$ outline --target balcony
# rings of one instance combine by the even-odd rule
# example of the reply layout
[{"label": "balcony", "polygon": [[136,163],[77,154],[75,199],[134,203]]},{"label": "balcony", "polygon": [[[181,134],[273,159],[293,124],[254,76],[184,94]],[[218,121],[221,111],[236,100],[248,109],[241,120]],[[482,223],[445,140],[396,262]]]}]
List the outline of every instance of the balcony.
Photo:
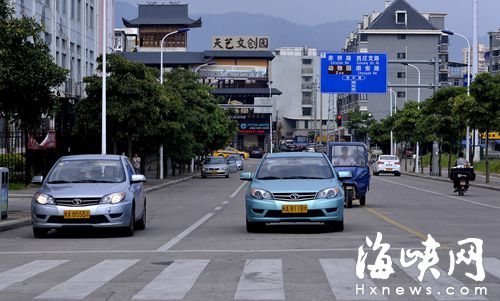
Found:
[{"label": "balcony", "polygon": [[448,53],[448,44],[440,44],[438,48],[439,52],[442,53]]},{"label": "balcony", "polygon": [[302,83],[302,89],[305,90],[312,90],[314,85],[312,84],[314,83]]},{"label": "balcony", "polygon": [[302,74],[313,74],[313,68],[309,68],[303,67],[302,70]]},{"label": "balcony", "polygon": [[303,97],[302,100],[302,105],[312,105],[312,98],[310,97]]}]

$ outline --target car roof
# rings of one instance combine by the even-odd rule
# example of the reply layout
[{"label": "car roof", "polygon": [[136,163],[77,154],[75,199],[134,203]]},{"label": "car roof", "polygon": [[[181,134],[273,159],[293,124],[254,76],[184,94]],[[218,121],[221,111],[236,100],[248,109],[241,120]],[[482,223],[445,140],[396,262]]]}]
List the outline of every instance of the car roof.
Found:
[{"label": "car roof", "polygon": [[81,154],[83,155],[78,155],[64,156],[60,159],[65,161],[74,160],[120,160],[121,157],[126,157],[124,156],[119,155],[97,154]]},{"label": "car roof", "polygon": [[329,145],[334,145],[339,146],[344,145],[348,146],[351,145],[360,146],[364,146],[366,149],[366,144],[362,142],[330,142]]},{"label": "car roof", "polygon": [[284,152],[280,153],[267,154],[266,158],[281,158],[300,157],[324,157],[322,153],[302,152]]}]

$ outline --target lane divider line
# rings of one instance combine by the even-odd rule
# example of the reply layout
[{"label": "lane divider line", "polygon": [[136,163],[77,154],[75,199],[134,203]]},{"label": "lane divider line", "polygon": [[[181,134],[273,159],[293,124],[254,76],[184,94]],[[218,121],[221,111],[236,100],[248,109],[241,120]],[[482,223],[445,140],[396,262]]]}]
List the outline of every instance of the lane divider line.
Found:
[{"label": "lane divider line", "polygon": [[457,200],[464,202],[471,203],[473,204],[482,206],[496,209],[500,209],[500,207],[486,204],[473,201],[463,198],[461,198],[440,193],[428,190],[415,187],[391,181],[378,178],[375,180],[379,180],[382,181],[401,186],[428,193],[445,197]]},{"label": "lane divider line", "polygon": [[236,190],[236,191],[233,192],[233,194],[231,194],[229,198],[234,198],[247,183],[248,182],[245,182],[241,184]]},{"label": "lane divider line", "polygon": [[206,221],[213,216],[214,213],[208,213],[203,217],[189,227],[179,234],[157,249],[157,251],[166,251],[170,249],[176,244]]}]

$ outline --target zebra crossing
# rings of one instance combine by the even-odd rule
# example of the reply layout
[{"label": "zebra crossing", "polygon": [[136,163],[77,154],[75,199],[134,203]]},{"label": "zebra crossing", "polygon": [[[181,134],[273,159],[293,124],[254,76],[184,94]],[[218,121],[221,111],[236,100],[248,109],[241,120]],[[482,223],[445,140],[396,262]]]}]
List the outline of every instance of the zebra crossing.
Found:
[{"label": "zebra crossing", "polygon": [[[269,258],[267,259],[241,259],[234,269],[226,269],[223,273],[230,273],[234,283],[227,284],[233,287],[232,300],[287,300],[293,293],[286,294],[286,268],[294,263],[280,258]],[[83,300],[112,282],[120,275],[127,273],[133,266],[151,264],[147,259],[104,259],[89,267],[87,262],[84,269],[75,271],[74,276],[64,279],[54,286],[45,288],[31,297],[36,300]],[[140,289],[130,296],[130,300],[184,300],[196,287],[196,283],[207,270],[209,265],[218,265],[218,259],[178,259],[170,262],[160,271],[140,285]],[[369,277],[359,280],[355,274],[356,261],[352,258],[320,258],[311,260],[321,268],[316,272],[321,273],[335,300],[390,300],[395,295],[387,296],[381,294],[371,295],[368,288],[382,285]],[[498,300],[498,296],[486,296],[467,294],[459,294],[451,295],[442,293],[450,286],[457,290],[470,284],[465,284],[437,267],[441,274],[439,279],[425,279],[422,283],[417,280],[419,272],[415,266],[402,268],[398,260],[393,260],[398,274],[404,273],[412,282],[412,286],[433,287],[432,294],[424,295],[426,299],[431,298],[437,300],[489,300]],[[56,269],[63,269],[71,260],[34,260],[6,270],[0,270],[0,301],[4,290],[15,294],[16,284],[23,283],[29,285],[33,278],[39,279]],[[496,258],[484,258],[484,267],[487,274],[486,282],[478,284],[486,287],[488,283],[500,283],[500,260]],[[360,287],[366,288],[366,294],[356,294]],[[386,280],[385,285],[390,285],[394,279]],[[498,287],[496,293],[500,294]]]}]

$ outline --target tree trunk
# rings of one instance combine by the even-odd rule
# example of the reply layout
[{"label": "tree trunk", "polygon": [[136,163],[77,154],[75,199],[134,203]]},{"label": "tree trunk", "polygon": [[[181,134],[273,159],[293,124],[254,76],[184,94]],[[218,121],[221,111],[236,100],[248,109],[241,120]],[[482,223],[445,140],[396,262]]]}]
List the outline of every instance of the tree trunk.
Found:
[{"label": "tree trunk", "polygon": [[128,154],[129,158],[133,158],[132,150],[133,145],[131,137],[130,136],[127,138]]},{"label": "tree trunk", "polygon": [[440,143],[438,147],[438,174],[441,178],[442,174],[442,164],[441,166],[442,160],[442,143]]},{"label": "tree trunk", "polygon": [[433,149],[431,149],[429,161],[429,175],[432,175],[433,173],[433,165],[432,163],[434,159],[434,154],[432,150]]},{"label": "tree trunk", "polygon": [[117,154],[118,150],[117,152],[117,143],[116,139],[113,139],[113,154]]},{"label": "tree trunk", "polygon": [[406,149],[408,148],[408,144],[406,142],[405,145],[403,152],[403,155],[405,159],[405,172],[407,172],[407,162]]},{"label": "tree trunk", "polygon": [[450,148],[448,154],[448,167],[447,165],[448,171],[447,175],[448,179],[450,177],[451,167],[452,151],[451,146],[451,142],[450,144]]},{"label": "tree trunk", "polygon": [[485,155],[485,170],[486,174],[485,183],[489,183],[490,181],[489,164],[489,160],[488,156],[489,152],[488,150],[489,136],[489,131],[487,128],[486,133],[486,143],[485,148],[486,146]]},{"label": "tree trunk", "polygon": [[440,167],[439,166],[439,143],[436,141],[434,141],[433,144],[432,153],[433,151],[432,168],[432,176],[438,176],[439,174]]}]

